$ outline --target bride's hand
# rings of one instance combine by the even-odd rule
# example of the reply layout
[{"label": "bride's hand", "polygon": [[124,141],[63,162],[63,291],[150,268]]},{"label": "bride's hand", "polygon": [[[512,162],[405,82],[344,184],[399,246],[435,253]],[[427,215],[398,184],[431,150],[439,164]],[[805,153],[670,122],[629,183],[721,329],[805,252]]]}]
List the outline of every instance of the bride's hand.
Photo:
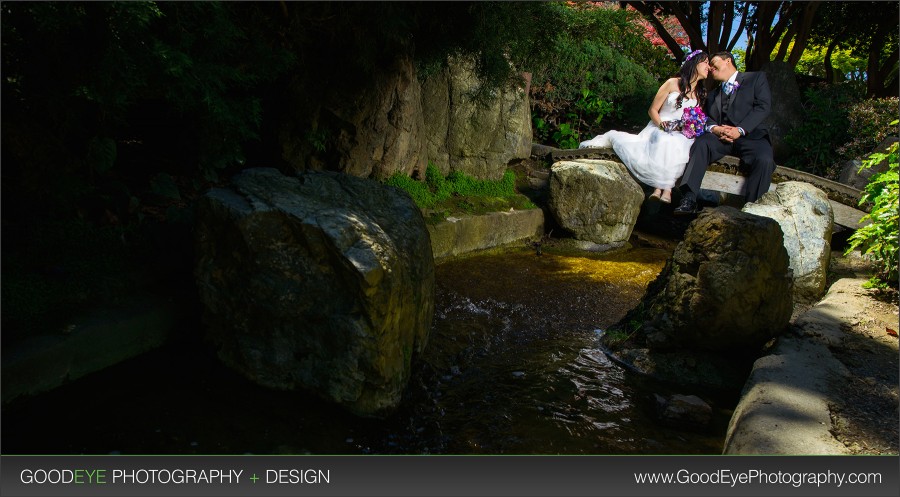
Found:
[{"label": "bride's hand", "polygon": [[659,129],[667,132],[671,132],[677,130],[677,122],[675,121],[661,121],[659,125]]}]

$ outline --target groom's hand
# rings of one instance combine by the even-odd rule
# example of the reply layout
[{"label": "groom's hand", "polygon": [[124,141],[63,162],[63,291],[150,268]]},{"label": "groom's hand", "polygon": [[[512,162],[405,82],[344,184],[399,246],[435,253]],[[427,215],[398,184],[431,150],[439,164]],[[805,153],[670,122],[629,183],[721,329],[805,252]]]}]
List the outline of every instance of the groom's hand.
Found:
[{"label": "groom's hand", "polygon": [[719,125],[714,128],[713,131],[719,138],[722,141],[726,143],[732,143],[741,136],[740,132],[737,127],[730,126],[724,125]]}]

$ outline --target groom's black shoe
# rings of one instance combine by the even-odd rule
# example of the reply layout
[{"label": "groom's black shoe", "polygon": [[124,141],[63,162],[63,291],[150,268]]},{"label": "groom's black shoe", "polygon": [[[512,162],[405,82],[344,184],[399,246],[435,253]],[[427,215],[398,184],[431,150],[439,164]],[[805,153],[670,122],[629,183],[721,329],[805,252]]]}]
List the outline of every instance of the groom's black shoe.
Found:
[{"label": "groom's black shoe", "polygon": [[698,211],[698,205],[696,195],[691,191],[686,191],[683,195],[680,205],[673,210],[673,215],[679,216],[696,214]]}]

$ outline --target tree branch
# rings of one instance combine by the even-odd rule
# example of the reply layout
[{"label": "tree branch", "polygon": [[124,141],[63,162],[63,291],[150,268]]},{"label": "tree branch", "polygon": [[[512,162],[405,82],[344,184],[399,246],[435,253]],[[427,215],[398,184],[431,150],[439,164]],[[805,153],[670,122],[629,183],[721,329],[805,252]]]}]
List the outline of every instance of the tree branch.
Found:
[{"label": "tree branch", "polygon": [[757,7],[755,29],[750,33],[752,43],[748,44],[748,48],[746,53],[747,57],[745,64],[747,70],[755,70],[763,64],[757,62],[762,52],[767,57],[771,50],[767,45],[771,33],[768,28],[774,19],[781,5],[769,2],[762,2]]},{"label": "tree branch", "polygon": [[[746,26],[748,18],[750,6],[750,2],[745,2],[744,8],[739,26],[734,36],[731,40],[726,46],[726,50],[731,51],[737,43],[741,34]],[[748,50],[750,44],[748,42]]]},{"label": "tree branch", "polygon": [[724,15],[725,17],[722,23],[721,33],[719,37],[718,46],[721,50],[722,46],[728,51],[727,44],[733,27],[734,15],[735,10],[733,1],[728,2],[724,2]]},{"label": "tree branch", "polygon": [[794,37],[797,30],[797,23],[792,23],[788,28],[784,36],[780,38],[778,52],[772,60],[783,61],[787,53],[790,43]]},{"label": "tree branch", "polygon": [[718,35],[722,29],[723,2],[713,1],[710,4],[707,23],[707,40],[706,42],[709,52],[714,53],[719,51]]},{"label": "tree branch", "polygon": [[832,62],[832,57],[833,53],[837,46],[839,42],[838,37],[835,37],[831,42],[828,47],[825,54],[824,59],[824,64],[825,78],[827,82],[832,83],[836,82],[835,79],[835,73],[834,68]]},{"label": "tree branch", "polygon": [[796,32],[796,40],[787,61],[793,68],[798,63],[808,43],[809,37],[815,14],[820,5],[821,1],[811,1],[805,7],[802,12],[799,27]]},{"label": "tree branch", "polygon": [[[682,8],[682,4],[677,2],[669,4],[664,2],[665,6],[669,8],[687,34],[691,43],[692,48],[704,50],[708,48],[703,40],[701,29],[701,22],[699,12],[700,4],[692,4],[687,4],[689,11],[686,13]],[[697,9],[692,7],[696,5]]]},{"label": "tree branch", "polygon": [[657,31],[660,37],[675,57],[677,62],[680,64],[684,57],[684,54],[678,42],[668,32],[662,22],[658,19],[650,2],[633,2],[629,1],[628,4],[635,8],[646,19],[652,24]]}]

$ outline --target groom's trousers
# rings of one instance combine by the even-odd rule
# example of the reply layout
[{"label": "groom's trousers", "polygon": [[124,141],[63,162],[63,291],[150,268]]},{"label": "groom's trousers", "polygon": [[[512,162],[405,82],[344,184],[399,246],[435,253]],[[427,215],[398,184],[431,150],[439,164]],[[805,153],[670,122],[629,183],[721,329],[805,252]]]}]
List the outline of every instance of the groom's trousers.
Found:
[{"label": "groom's trousers", "polygon": [[745,178],[744,193],[748,202],[754,202],[761,196],[768,191],[775,165],[772,147],[767,136],[759,138],[740,137],[732,143],[724,143],[715,135],[711,133],[705,133],[696,139],[691,148],[689,160],[680,183],[682,187],[686,187],[696,194],[699,194],[703,177],[710,164],[726,155],[733,155],[739,157],[744,167],[748,168],[748,174]]}]

